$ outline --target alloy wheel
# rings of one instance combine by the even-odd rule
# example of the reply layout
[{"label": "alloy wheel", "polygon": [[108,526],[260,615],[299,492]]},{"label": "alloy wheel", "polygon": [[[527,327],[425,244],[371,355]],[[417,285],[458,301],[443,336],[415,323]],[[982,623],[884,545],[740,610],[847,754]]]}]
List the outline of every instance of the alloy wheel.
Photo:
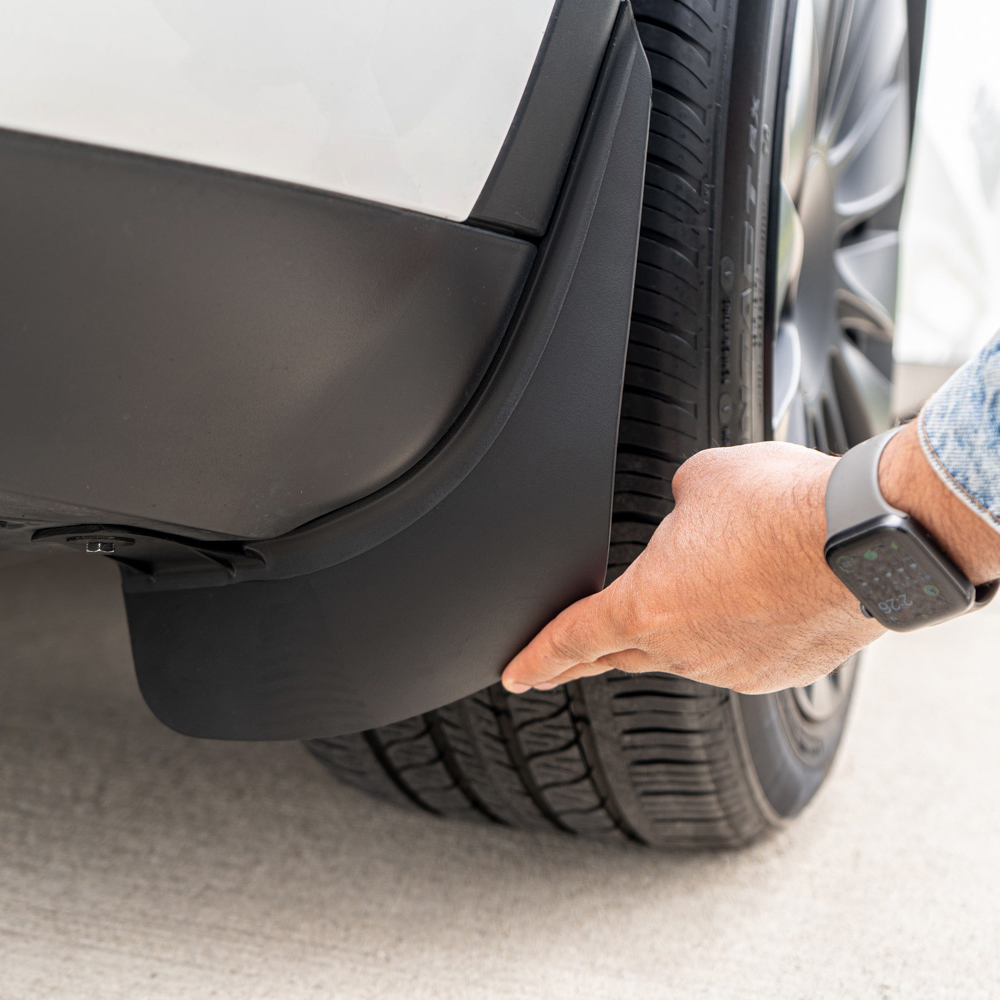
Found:
[{"label": "alloy wheel", "polygon": [[[910,92],[907,59],[907,13],[905,0],[798,0],[786,64],[787,81],[778,117],[782,151],[774,166],[771,191],[772,221],[779,233],[772,259],[769,313],[773,319],[770,414],[773,437],[837,454],[891,425],[891,352],[896,301],[899,202],[905,184],[910,148]],[[794,693],[795,704],[808,720],[821,721],[832,716],[850,691],[856,656],[832,674]]]}]

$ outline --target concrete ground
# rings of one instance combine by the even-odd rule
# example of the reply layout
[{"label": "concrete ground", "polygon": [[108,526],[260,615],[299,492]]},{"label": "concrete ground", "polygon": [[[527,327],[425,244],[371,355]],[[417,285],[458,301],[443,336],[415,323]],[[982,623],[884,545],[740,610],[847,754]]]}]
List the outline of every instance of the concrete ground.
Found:
[{"label": "concrete ground", "polygon": [[558,837],[443,822],[387,807],[335,784],[299,746],[205,743],[174,735],[149,716],[136,691],[115,570],[95,557],[69,557],[0,566],[0,999],[130,1000],[166,998],[571,998],[964,998],[997,996],[1000,989],[1000,747],[999,608],[925,634],[882,640],[865,669],[845,748],[829,783],[812,807],[786,831],[743,853],[670,857],[635,848],[610,848]]}]

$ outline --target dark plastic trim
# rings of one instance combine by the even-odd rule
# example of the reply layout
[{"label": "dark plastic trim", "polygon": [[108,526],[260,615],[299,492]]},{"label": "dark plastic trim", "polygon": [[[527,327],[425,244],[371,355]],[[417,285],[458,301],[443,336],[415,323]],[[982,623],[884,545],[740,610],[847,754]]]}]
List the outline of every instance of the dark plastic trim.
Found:
[{"label": "dark plastic trim", "polygon": [[492,171],[470,215],[470,222],[487,224],[533,238],[540,237],[546,230],[603,61],[621,0],[558,0],[510,130]]},{"label": "dark plastic trim", "polygon": [[623,7],[552,228],[542,245],[522,309],[476,399],[451,434],[411,475],[382,494],[284,539],[254,546],[264,563],[231,566],[227,584],[195,571],[166,579],[122,567],[126,606],[140,688],[153,711],[170,727],[191,735],[235,739],[298,739],[361,730],[426,711],[491,684],[510,655],[555,611],[602,584],[606,565],[617,429],[639,225],[651,92],[649,72],[629,7]]},{"label": "dark plastic trim", "polygon": [[[378,490],[407,471],[433,447],[467,405],[507,329],[537,251],[532,243],[461,224],[243,175],[0,129],[0,264],[4,277],[0,384],[0,518],[41,526],[102,521],[205,538],[267,538],[281,534]],[[0,543],[17,544],[17,534],[6,531]]]}]

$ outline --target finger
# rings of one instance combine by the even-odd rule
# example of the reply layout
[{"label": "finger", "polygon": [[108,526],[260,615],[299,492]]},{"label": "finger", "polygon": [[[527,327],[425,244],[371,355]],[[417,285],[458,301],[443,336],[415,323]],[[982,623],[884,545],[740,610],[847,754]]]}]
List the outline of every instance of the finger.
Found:
[{"label": "finger", "polygon": [[503,673],[502,681],[510,692],[519,693],[536,684],[551,681],[576,664],[595,662],[605,655],[636,645],[627,633],[628,614],[626,588],[622,586],[620,578],[604,590],[571,605],[551,622],[512,660]]},{"label": "finger", "polygon": [[612,670],[617,670],[629,673],[638,673],[658,669],[657,665],[644,650],[630,649],[607,655],[594,662],[576,664],[552,680],[533,685],[538,690],[550,690],[575,680],[600,674]]},{"label": "finger", "polygon": [[588,677],[595,676],[609,671],[615,668],[604,662],[599,661],[592,663],[579,663],[565,671],[553,680],[537,683],[533,686],[535,690],[544,691],[550,691],[573,681]]}]

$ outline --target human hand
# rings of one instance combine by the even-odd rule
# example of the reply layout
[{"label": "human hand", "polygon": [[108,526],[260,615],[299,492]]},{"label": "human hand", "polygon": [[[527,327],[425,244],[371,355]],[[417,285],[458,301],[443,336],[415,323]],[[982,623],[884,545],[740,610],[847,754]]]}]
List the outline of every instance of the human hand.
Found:
[{"label": "human hand", "polygon": [[624,574],[599,593],[577,602],[554,619],[505,669],[502,683],[515,694],[532,687],[545,690],[574,679],[616,669],[631,672],[658,670],[746,693],[759,693],[812,683],[883,633],[885,629],[862,614],[857,600],[829,569],[822,554],[826,535],[825,488],[836,459],[796,445],[769,442],[699,452],[679,468],[672,483],[676,509],[659,525],[647,547]]}]

